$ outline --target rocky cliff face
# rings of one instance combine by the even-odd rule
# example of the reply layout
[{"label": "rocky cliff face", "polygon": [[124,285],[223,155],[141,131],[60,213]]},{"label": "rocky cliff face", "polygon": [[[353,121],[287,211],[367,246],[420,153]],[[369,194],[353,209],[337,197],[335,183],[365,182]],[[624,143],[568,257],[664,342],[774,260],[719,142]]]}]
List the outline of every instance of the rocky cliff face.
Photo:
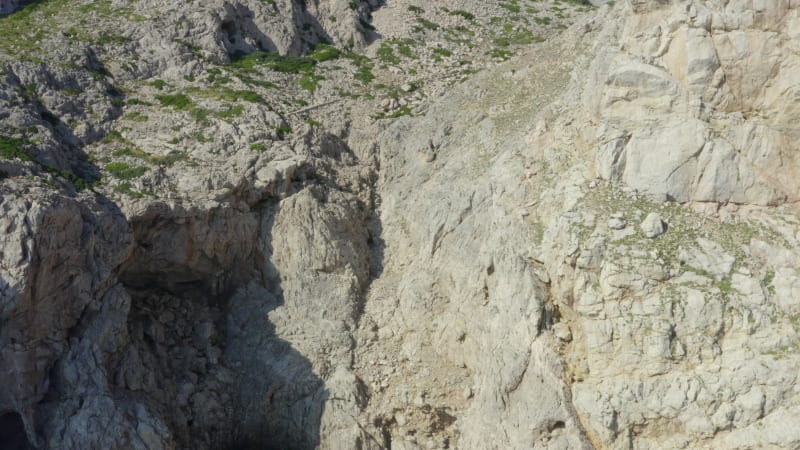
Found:
[{"label": "rocky cliff face", "polygon": [[456,2],[440,5],[389,2],[201,1],[188,4],[47,1],[0,3],[0,58],[4,67],[0,95],[0,447],[64,449],[379,448],[791,448],[800,445],[800,434],[791,425],[798,412],[800,256],[794,93],[800,11],[793,2],[632,1],[598,7],[566,2]]},{"label": "rocky cliff face", "polygon": [[[619,181],[654,196],[682,202],[718,202],[761,205],[775,205],[797,202],[796,152],[792,151],[796,130],[790,125],[796,112],[793,99],[798,80],[794,74],[797,21],[792,2],[776,4],[733,4],[717,7],[700,3],[659,8],[636,7],[637,14],[628,21],[618,35],[619,49],[606,49],[594,72],[601,84],[594,86],[587,106],[600,124],[597,139],[604,144],[595,157],[602,178]],[[672,148],[663,150],[661,165],[647,164],[653,148],[664,142],[672,142]]]}]

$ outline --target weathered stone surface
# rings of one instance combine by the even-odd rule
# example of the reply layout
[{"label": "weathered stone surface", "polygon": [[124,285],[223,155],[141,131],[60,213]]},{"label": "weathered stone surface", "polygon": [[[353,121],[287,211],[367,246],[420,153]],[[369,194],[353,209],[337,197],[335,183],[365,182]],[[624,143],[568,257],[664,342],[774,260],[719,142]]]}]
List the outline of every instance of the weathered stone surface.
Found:
[{"label": "weathered stone surface", "polygon": [[616,214],[611,216],[611,217],[608,221],[608,227],[613,230],[619,230],[623,229],[627,226],[627,222],[622,214]]},{"label": "weathered stone surface", "polygon": [[703,238],[698,238],[695,245],[686,249],[682,249],[678,256],[681,262],[711,275],[718,280],[728,278],[731,274],[735,261],[735,257],[728,255],[720,245]]},{"label": "weathered stone surface", "polygon": [[[24,182],[5,182],[0,188],[0,208],[3,212],[0,224],[3,230],[0,269],[0,316],[4,324],[0,331],[2,378],[7,381],[0,393],[0,410],[21,414],[30,442],[37,443],[33,419],[35,406],[46,394],[50,382],[47,371],[67,350],[67,339],[83,316],[102,307],[104,293],[116,283],[115,269],[127,256],[131,240],[130,230],[119,210],[107,200],[88,194],[77,199],[48,192],[43,186]],[[26,192],[29,200],[17,201],[21,192]]]},{"label": "weathered stone surface", "polygon": [[756,11],[737,4],[722,8],[700,2],[674,2],[655,7],[656,2],[632,2],[633,10],[641,13],[630,16],[619,36],[620,50],[612,50],[613,62],[603,67],[597,77],[598,84],[590,87],[597,102],[595,120],[602,124],[598,132],[597,172],[602,178],[622,182],[648,194],[677,201],[716,201],[766,205],[797,201],[797,177],[791,144],[797,137],[784,120],[795,112],[794,102],[778,99],[778,92],[789,93],[796,87],[797,78],[789,68],[797,65],[791,44],[779,44],[790,41],[798,10],[789,2],[761,4]]},{"label": "weathered stone surface", "polygon": [[646,237],[651,238],[655,238],[663,234],[667,231],[667,225],[659,214],[651,211],[640,225],[640,228]]},{"label": "weathered stone surface", "polygon": [[[41,448],[198,449],[226,448],[419,449],[460,448],[794,448],[800,441],[791,424],[798,402],[800,286],[795,124],[800,113],[794,101],[800,20],[794,2],[624,1],[575,18],[576,25],[555,36],[556,27],[524,28],[517,15],[491,2],[457,2],[458,11],[398,0],[376,10],[378,2],[206,1],[188,6],[147,0],[111,8],[112,15],[85,4],[79,9],[97,32],[66,31],[47,40],[52,61],[32,63],[14,53],[0,82],[0,131],[5,155],[0,166],[0,446],[38,444]],[[256,49],[298,56],[325,39],[343,49],[366,50],[292,73],[235,59]],[[549,36],[506,63],[496,64],[491,51],[502,32]],[[385,40],[365,28],[370,16]],[[474,32],[462,46],[453,35]],[[541,13],[557,20],[549,2]],[[270,59],[298,65],[308,60]],[[0,0],[0,9],[20,6]]]}]

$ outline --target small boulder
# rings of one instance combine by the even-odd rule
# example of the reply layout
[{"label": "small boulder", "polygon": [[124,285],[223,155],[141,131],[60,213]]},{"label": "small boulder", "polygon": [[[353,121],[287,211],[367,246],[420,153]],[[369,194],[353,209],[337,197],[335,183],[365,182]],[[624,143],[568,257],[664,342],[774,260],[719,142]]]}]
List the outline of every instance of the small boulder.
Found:
[{"label": "small boulder", "polygon": [[640,225],[640,228],[647,238],[655,238],[663,234],[667,231],[667,225],[659,214],[655,212],[651,212]]}]

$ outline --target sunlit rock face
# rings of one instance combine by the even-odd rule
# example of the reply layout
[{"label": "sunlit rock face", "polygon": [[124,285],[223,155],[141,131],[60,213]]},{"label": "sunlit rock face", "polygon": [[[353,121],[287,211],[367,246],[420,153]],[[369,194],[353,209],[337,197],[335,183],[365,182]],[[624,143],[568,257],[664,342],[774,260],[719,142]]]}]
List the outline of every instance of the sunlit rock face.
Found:
[{"label": "sunlit rock face", "polygon": [[797,91],[800,81],[796,75],[799,17],[793,1],[778,2],[727,2],[723,5],[706,2],[633,2],[634,14],[626,20],[618,35],[618,45],[608,48],[596,63],[597,69],[587,105],[600,125],[597,137],[601,147],[596,160],[598,174],[606,179],[622,182],[647,194],[681,202],[729,202],[743,204],[772,205],[797,202],[800,191],[797,173],[797,153],[794,149],[798,131],[792,124],[797,116]]}]

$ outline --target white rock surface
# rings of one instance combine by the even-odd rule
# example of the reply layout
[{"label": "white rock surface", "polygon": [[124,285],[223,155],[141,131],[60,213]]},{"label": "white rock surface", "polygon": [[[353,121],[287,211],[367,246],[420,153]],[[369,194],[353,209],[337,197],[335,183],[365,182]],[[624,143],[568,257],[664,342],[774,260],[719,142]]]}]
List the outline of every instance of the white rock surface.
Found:
[{"label": "white rock surface", "polygon": [[648,214],[640,225],[640,228],[646,237],[651,238],[655,238],[663,234],[667,231],[667,225],[659,214],[655,212]]}]

